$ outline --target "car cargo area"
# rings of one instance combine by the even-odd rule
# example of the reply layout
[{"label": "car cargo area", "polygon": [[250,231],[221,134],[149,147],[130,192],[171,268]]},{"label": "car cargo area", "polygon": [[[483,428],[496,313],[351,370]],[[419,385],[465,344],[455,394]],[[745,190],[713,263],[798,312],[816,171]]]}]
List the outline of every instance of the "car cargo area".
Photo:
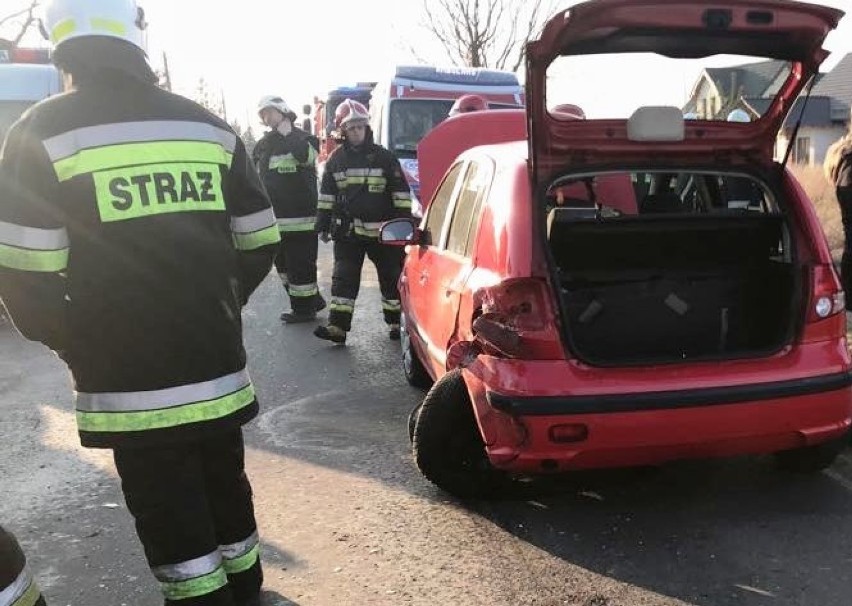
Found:
[{"label": "car cargo area", "polygon": [[713,174],[637,174],[633,173],[557,182],[548,192],[548,241],[560,294],[567,342],[575,355],[594,365],[625,365],[760,356],[776,351],[792,338],[800,286],[785,220],[772,196],[756,182]]}]

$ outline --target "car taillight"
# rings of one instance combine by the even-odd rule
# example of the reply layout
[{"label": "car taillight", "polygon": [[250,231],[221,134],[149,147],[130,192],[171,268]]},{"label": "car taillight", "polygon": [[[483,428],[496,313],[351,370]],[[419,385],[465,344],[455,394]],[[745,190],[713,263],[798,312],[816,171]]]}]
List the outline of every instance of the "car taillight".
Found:
[{"label": "car taillight", "polygon": [[50,51],[46,49],[26,48],[14,48],[9,52],[12,63],[24,63],[47,64],[51,63]]},{"label": "car taillight", "polygon": [[536,359],[556,359],[564,357],[559,335],[557,322],[551,302],[551,290],[546,281],[535,278],[518,278],[506,280],[496,285],[478,290],[474,296],[474,304],[483,313],[473,321],[473,331],[477,339],[489,353],[515,358]]},{"label": "car taillight", "polygon": [[817,265],[811,267],[811,293],[808,314],[808,322],[816,322],[824,320],[841,313],[845,312],[845,295],[835,270],[829,265]]}]

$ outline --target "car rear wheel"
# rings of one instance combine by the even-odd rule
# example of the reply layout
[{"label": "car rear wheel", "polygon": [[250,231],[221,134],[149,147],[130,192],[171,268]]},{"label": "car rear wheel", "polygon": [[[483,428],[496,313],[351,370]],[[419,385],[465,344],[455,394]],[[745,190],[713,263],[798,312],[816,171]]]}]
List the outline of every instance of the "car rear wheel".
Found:
[{"label": "car rear wheel", "polygon": [[403,368],[406,380],[411,385],[419,389],[426,390],[432,386],[433,382],[425,367],[418,357],[417,353],[412,344],[407,325],[405,314],[402,313],[400,323],[400,335],[402,354]]},{"label": "car rear wheel", "polygon": [[777,468],[783,471],[797,473],[813,473],[821,471],[832,465],[835,460],[847,443],[848,439],[838,439],[821,444],[784,451],[775,453],[775,463]]},{"label": "car rear wheel", "polygon": [[460,370],[454,370],[440,378],[426,395],[419,410],[414,410],[413,452],[416,463],[422,474],[441,489],[460,498],[486,498],[496,495],[506,484],[508,476],[493,467],[487,457],[484,444],[475,419],[471,402]]}]

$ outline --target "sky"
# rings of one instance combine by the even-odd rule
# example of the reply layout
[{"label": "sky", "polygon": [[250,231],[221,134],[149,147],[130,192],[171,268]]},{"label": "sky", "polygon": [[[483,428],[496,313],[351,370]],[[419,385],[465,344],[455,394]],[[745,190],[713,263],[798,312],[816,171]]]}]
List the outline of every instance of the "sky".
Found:
[{"label": "sky", "polygon": [[[211,2],[207,0],[138,0],[145,9],[149,26],[149,57],[154,67],[161,68],[166,53],[175,91],[193,97],[201,77],[206,81],[210,90],[224,97],[229,119],[257,129],[261,127],[254,110],[259,97],[270,94],[280,95],[297,111],[328,89],[361,81],[378,81],[397,64],[418,62],[417,57],[437,65],[449,65],[447,55],[422,26],[421,0],[401,0],[391,3],[384,0],[326,0],[291,4],[275,0],[242,0],[238,2]],[[661,68],[650,70],[660,77],[651,88],[648,84],[648,70],[637,69],[637,64],[620,60],[599,64],[595,70],[583,74],[582,88],[565,82],[559,92],[562,101],[580,103],[592,117],[596,113],[590,106],[617,112],[624,107],[634,108],[642,91],[653,91],[676,105],[682,104],[706,60],[672,73]],[[826,41],[826,48],[833,52],[822,68],[829,69],[845,54],[852,51],[852,15],[848,15]],[[0,14],[26,4],[26,0],[0,0]],[[824,0],[819,3],[852,11],[852,0]]]}]

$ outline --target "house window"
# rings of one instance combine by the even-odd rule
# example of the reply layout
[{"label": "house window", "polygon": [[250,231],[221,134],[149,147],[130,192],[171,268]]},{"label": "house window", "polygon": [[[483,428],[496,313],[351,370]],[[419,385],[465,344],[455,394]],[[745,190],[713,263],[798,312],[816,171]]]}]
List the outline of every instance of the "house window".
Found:
[{"label": "house window", "polygon": [[811,143],[809,137],[797,137],[795,143],[793,153],[793,162],[796,164],[807,165],[811,165]]}]

